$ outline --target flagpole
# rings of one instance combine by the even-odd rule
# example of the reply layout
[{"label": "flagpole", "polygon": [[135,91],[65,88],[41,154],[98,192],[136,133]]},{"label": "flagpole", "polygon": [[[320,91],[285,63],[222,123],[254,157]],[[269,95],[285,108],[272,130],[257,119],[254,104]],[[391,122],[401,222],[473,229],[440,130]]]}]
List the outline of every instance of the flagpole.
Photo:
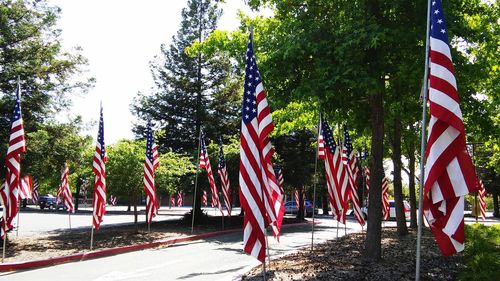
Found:
[{"label": "flagpole", "polygon": [[199,166],[200,156],[201,142],[202,130],[200,126],[199,133],[199,140],[197,156],[197,163],[196,161],[197,168],[195,178],[195,186],[193,200],[192,220],[191,234],[193,234],[194,226],[195,214],[196,200],[197,186],[197,182],[199,170],[200,168]]},{"label": "flagpole", "polygon": [[421,134],[421,145],[420,176],[419,197],[418,220],[417,240],[416,259],[416,269],[415,280],[418,281],[420,280],[421,246],[422,227],[423,221],[423,188],[425,181],[425,175],[424,166],[426,143],[426,136],[425,132],[427,112],[426,111],[427,99],[428,91],[429,61],[429,52],[430,20],[431,0],[427,0],[427,14],[426,33],[425,56],[425,65],[423,87],[422,115]]},{"label": "flagpole", "polygon": [[71,228],[71,214],[72,213],[68,212],[69,224],[69,228],[71,231],[72,226]]},{"label": "flagpole", "polygon": [[[316,197],[316,189],[317,177],[316,179],[317,173],[318,160],[319,150],[319,145],[318,141],[316,141],[317,145],[316,149],[315,164],[313,183],[313,198],[312,223],[311,244],[311,251],[314,251],[314,235],[315,217]],[[317,137],[321,132],[320,133],[321,123],[321,111],[319,114],[318,132]]]},{"label": "flagpole", "polygon": [[91,236],[90,249],[92,252],[93,248],[93,244],[94,228],[92,224],[91,229]]},{"label": "flagpole", "polygon": [[18,208],[17,221],[16,233],[16,237],[18,237],[19,224],[19,220],[21,207],[21,200],[23,199],[19,199],[19,196],[18,198],[19,204]]}]

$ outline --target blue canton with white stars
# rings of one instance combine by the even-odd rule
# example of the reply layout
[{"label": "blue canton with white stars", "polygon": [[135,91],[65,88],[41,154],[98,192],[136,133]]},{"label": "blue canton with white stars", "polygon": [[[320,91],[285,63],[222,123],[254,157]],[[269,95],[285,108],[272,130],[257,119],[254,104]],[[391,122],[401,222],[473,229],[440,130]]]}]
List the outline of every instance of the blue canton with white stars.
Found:
[{"label": "blue canton with white stars", "polygon": [[329,125],[326,120],[322,117],[321,120],[321,134],[322,134],[325,145],[329,150],[330,153],[333,154],[335,153],[336,145],[335,141],[334,140],[332,131]]},{"label": "blue canton with white stars", "polygon": [[250,33],[248,44],[246,59],[245,81],[244,88],[243,104],[242,113],[242,120],[246,123],[250,123],[257,115],[256,92],[256,87],[261,81],[260,73],[259,73],[254,54],[253,50],[252,35]]},{"label": "blue canton with white stars", "polygon": [[432,14],[430,15],[431,21],[431,29],[430,33],[432,38],[438,39],[448,44],[448,38],[444,15],[442,5],[442,1],[440,0],[433,0],[430,13]]},{"label": "blue canton with white stars", "polygon": [[346,149],[346,156],[348,157],[350,156],[353,149],[352,143],[347,129],[348,128],[344,127],[344,145]]},{"label": "blue canton with white stars", "polygon": [[104,129],[103,114],[103,110],[101,106],[100,117],[99,126],[98,137],[98,141],[100,145],[101,153],[101,159],[105,159],[106,156],[104,138]]},{"label": "blue canton with white stars", "polygon": [[218,166],[219,170],[222,169],[224,169],[226,165],[225,162],[225,160],[223,150],[222,140],[220,140],[219,143],[219,148],[220,146],[219,153],[219,161]]},{"label": "blue canton with white stars", "polygon": [[16,92],[16,103],[14,109],[13,115],[12,116],[11,123],[15,123],[14,122],[19,120],[22,119],[20,95],[21,95],[21,91],[19,83]]},{"label": "blue canton with white stars", "polygon": [[147,129],[147,136],[146,153],[146,157],[148,158],[151,163],[153,163],[153,154],[152,149],[153,151],[154,138],[153,133],[152,126],[151,122],[148,122]]}]

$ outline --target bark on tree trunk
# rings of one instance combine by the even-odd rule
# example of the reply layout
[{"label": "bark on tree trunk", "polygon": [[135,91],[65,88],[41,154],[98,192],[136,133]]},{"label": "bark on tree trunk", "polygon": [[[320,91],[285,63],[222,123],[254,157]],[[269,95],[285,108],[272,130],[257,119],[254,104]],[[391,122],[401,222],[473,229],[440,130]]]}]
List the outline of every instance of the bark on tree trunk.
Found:
[{"label": "bark on tree trunk", "polygon": [[382,215],[381,204],[381,193],[382,178],[384,173],[383,168],[383,139],[384,135],[383,112],[383,92],[379,92],[370,97],[372,134],[371,153],[372,156],[371,161],[370,188],[369,205],[367,231],[365,243],[365,249],[364,256],[367,260],[374,261],[380,260],[381,256],[381,219]]},{"label": "bark on tree trunk", "polygon": [[299,203],[298,210],[297,219],[304,219],[304,211],[305,211],[303,207],[304,207],[304,197],[303,188],[300,188],[299,191]]},{"label": "bark on tree trunk", "polygon": [[404,236],[408,234],[408,230],[406,224],[405,212],[404,208],[402,187],[401,168],[402,164],[401,159],[401,120],[399,114],[395,114],[394,123],[393,150],[392,157],[394,168],[394,174],[393,172],[394,180],[393,184],[394,186],[394,191],[395,203],[397,226],[397,233],[399,237]]},{"label": "bark on tree trunk", "polygon": [[498,194],[494,193],[496,194],[493,194],[493,201],[494,205],[493,203],[494,209],[494,217],[500,217],[499,209],[499,205]]},{"label": "bark on tree trunk", "polygon": [[[409,147],[408,155],[409,159],[409,185],[410,207],[410,228],[416,229],[418,227],[417,222],[417,206],[415,186],[415,166],[416,162],[415,157],[415,144],[413,140],[410,140]],[[410,130],[413,130],[413,126],[410,126]]]},{"label": "bark on tree trunk", "polygon": [[138,213],[137,208],[138,202],[138,197],[136,192],[135,191],[133,197],[134,217],[134,224],[136,233],[140,232],[139,231],[138,226]]},{"label": "bark on tree trunk", "polygon": [[322,211],[323,209],[323,215],[328,215],[329,213],[328,214],[329,205],[328,196],[329,196],[326,190],[325,191],[322,197],[323,199],[322,204],[323,202],[322,207],[323,205]]}]

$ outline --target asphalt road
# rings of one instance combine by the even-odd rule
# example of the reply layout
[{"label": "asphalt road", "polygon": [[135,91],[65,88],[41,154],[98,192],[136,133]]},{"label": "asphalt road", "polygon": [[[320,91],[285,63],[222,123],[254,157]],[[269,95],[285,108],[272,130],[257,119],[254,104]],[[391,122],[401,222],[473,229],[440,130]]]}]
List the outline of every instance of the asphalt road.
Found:
[{"label": "asphalt road", "polygon": [[[7,280],[11,281],[20,280],[98,280],[102,281],[123,280],[231,280],[238,274],[260,264],[257,260],[243,253],[242,232],[196,241],[188,243],[175,245],[164,248],[151,249],[92,260],[63,264],[55,266],[0,275],[0,280]],[[270,251],[271,257],[276,257],[296,251],[304,247],[309,247],[311,242],[311,225],[283,227],[279,243],[269,236]],[[315,244],[337,237],[336,223],[330,218],[319,218],[315,233]],[[361,230],[358,224],[351,220],[347,225],[346,229],[348,233]],[[339,236],[344,235],[344,228],[342,224],[338,232]]]}]

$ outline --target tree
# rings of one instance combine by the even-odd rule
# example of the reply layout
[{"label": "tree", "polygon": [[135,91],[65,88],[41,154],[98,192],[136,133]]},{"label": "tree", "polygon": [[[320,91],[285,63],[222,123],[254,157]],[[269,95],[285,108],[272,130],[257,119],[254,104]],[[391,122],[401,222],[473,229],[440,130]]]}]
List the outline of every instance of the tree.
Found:
[{"label": "tree", "polygon": [[61,50],[60,37],[61,30],[55,26],[60,13],[60,8],[51,6],[45,1],[0,0],[0,117],[0,135],[2,147],[6,148],[10,126],[10,120],[15,98],[14,94],[18,77],[21,79],[23,119],[26,132],[35,132],[42,123],[50,119],[59,110],[71,104],[70,94],[78,91],[85,92],[92,84],[94,80],[85,77],[83,67],[87,64],[87,60],[80,54],[81,49],[77,47],[71,53]]},{"label": "tree", "polygon": [[197,168],[192,163],[190,158],[186,156],[182,155],[170,151],[165,153],[160,153],[160,165],[155,172],[155,184],[158,195],[163,194],[167,195],[169,194],[173,194],[181,188],[181,181],[183,177],[188,177],[192,178]]}]

